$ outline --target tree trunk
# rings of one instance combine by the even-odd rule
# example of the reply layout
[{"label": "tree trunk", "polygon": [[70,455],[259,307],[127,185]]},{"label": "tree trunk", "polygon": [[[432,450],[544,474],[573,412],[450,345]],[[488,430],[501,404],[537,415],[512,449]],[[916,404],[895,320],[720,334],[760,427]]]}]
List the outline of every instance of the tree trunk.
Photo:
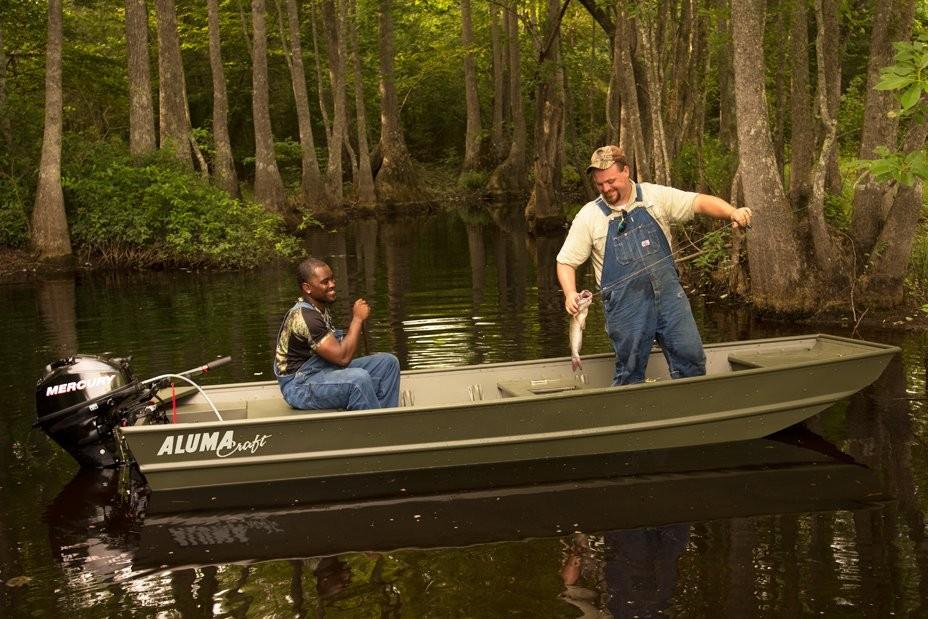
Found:
[{"label": "tree trunk", "polygon": [[129,94],[129,149],[132,156],[141,156],[154,151],[156,147],[153,104],[151,87],[148,40],[148,14],[145,0],[125,0],[125,25],[127,45]]},{"label": "tree trunk", "polygon": [[499,7],[494,4],[489,4],[490,16],[490,29],[493,71],[493,116],[491,134],[493,161],[494,165],[502,160],[508,150],[506,142],[504,129],[506,104],[505,61],[504,47],[501,38],[499,18]]},{"label": "tree trunk", "polygon": [[475,55],[473,51],[474,41],[470,0],[461,0],[462,26],[462,42],[464,49],[464,79],[466,103],[466,118],[465,151],[462,172],[467,172],[480,168],[481,123],[480,112],[480,105],[477,89],[477,80]]},{"label": "tree trunk", "polygon": [[288,67],[290,72],[300,139],[301,161],[301,194],[305,206],[311,210],[325,208],[329,202],[326,194],[316,153],[302,52],[299,16],[296,0],[286,0],[286,5],[289,36],[289,43],[287,47]]},{"label": "tree trunk", "polygon": [[493,172],[488,182],[488,191],[500,197],[522,193],[529,188],[526,166],[527,132],[521,92],[521,57],[519,44],[518,21],[514,8],[506,8],[505,13],[509,55],[509,97],[513,129],[509,152],[506,158]]},{"label": "tree trunk", "polygon": [[174,152],[179,160],[192,169],[193,163],[189,142],[191,131],[186,104],[187,99],[184,72],[177,28],[177,20],[174,0],[156,0],[159,79],[159,132],[161,149],[168,149]]},{"label": "tree trunk", "polygon": [[381,129],[380,148],[383,160],[375,181],[377,192],[382,202],[392,203],[413,202],[421,202],[423,198],[419,185],[418,175],[408,152],[400,120],[400,112],[395,88],[393,67],[394,45],[392,10],[392,0],[379,0],[379,18],[380,36],[379,45],[381,112]]},{"label": "tree trunk", "polygon": [[761,308],[785,311],[810,309],[814,302],[802,249],[796,235],[796,220],[787,199],[778,170],[770,134],[763,80],[756,77],[765,74],[763,47],[757,43],[764,37],[764,0],[732,0],[732,24],[734,51],[734,73],[739,155],[745,201],[755,214],[754,225],[748,241],[748,253],[751,272],[752,295],[755,305]]},{"label": "tree trunk", "polygon": [[325,86],[322,73],[319,48],[315,13],[313,9],[315,2],[309,2],[311,33],[313,45],[313,50],[314,66],[316,75],[318,102],[326,141],[327,151],[331,150],[329,143],[331,136],[331,124],[327,106],[325,100]]},{"label": "tree trunk", "polygon": [[[838,0],[826,0],[822,6],[822,18],[824,30],[823,57],[826,79],[824,83],[829,108],[836,117],[840,105],[842,84],[841,80],[842,74],[841,60],[844,46],[841,38],[840,19],[840,6]],[[826,191],[831,194],[840,195],[842,191],[843,181],[838,161],[838,148],[833,148],[829,157],[826,170]]]},{"label": "tree trunk", "polygon": [[209,40],[209,52],[213,89],[213,135],[215,147],[215,158],[213,163],[214,183],[233,197],[238,198],[240,195],[228,128],[228,103],[224,70],[222,62],[218,0],[207,0]]},{"label": "tree trunk", "polygon": [[559,200],[561,146],[564,130],[564,88],[562,68],[560,62],[560,25],[562,17],[558,0],[547,0],[547,14],[539,63],[540,78],[538,89],[537,104],[540,108],[536,116],[534,178],[533,189],[524,214],[532,230],[539,233],[545,233],[552,230],[563,230],[563,216]]},{"label": "tree trunk", "polygon": [[351,11],[352,19],[349,20],[351,52],[353,60],[355,91],[355,103],[358,146],[358,167],[356,193],[359,205],[363,207],[373,207],[376,203],[376,195],[373,177],[368,141],[363,78],[357,33],[358,25],[355,0],[351,0]]},{"label": "tree trunk", "polygon": [[808,203],[811,190],[811,172],[815,139],[815,134],[809,90],[809,69],[808,6],[805,0],[793,0],[790,35],[791,92],[790,97],[791,106],[790,167],[790,186],[789,193],[790,201],[795,209],[800,210]]},{"label": "tree trunk", "polygon": [[[884,146],[891,150],[896,149],[898,121],[887,114],[897,106],[892,91],[879,91],[874,88],[879,81],[881,69],[893,63],[892,41],[907,40],[911,31],[914,2],[910,0],[877,0],[871,34],[866,95],[860,150],[860,159],[872,159],[876,157],[877,147]],[[853,202],[852,232],[859,254],[869,254],[873,248],[886,214],[892,204],[891,187],[878,183],[868,177],[856,187]]]},{"label": "tree trunk", "polygon": [[636,20],[639,37],[641,56],[645,65],[647,83],[651,130],[651,150],[650,157],[653,182],[664,185],[670,185],[670,164],[667,147],[667,142],[664,126],[663,96],[661,90],[663,82],[660,73],[660,60],[654,24],[640,18]]},{"label": "tree trunk", "polygon": [[619,20],[615,28],[615,37],[614,44],[621,54],[620,86],[623,104],[622,109],[622,117],[628,128],[623,126],[621,146],[626,153],[632,166],[633,176],[640,182],[651,181],[651,160],[645,145],[644,131],[641,122],[642,112],[639,103],[637,83],[631,53],[630,42],[634,35],[635,30],[624,10],[624,3],[617,6]]},{"label": "tree trunk", "polygon": [[[732,63],[734,52],[730,36],[723,36],[723,48],[719,54],[720,59],[718,71],[719,93],[719,138],[722,144],[733,151],[737,149],[738,140],[737,133],[737,120],[735,114],[734,74]],[[726,10],[719,10],[718,15],[718,31],[730,34],[731,28],[730,18],[726,18]],[[728,3],[723,1],[722,5],[726,9]]]},{"label": "tree trunk", "polygon": [[816,40],[817,80],[820,86],[818,90],[817,102],[824,135],[819,157],[812,174],[812,192],[808,210],[811,236],[815,258],[821,277],[833,280],[829,283],[835,285],[837,277],[845,277],[846,269],[839,267],[841,253],[838,246],[832,239],[825,220],[824,208],[827,176],[830,162],[835,152],[837,123],[835,111],[831,104],[827,86],[828,82],[826,75],[829,67],[826,58],[827,33],[822,0],[815,0],[815,8],[817,28]]},{"label": "tree trunk", "polygon": [[62,72],[63,23],[62,0],[48,0],[48,33],[46,59],[44,130],[35,203],[31,221],[32,229],[32,243],[41,260],[65,261],[70,258],[72,251],[61,186],[61,164],[63,113]]},{"label": "tree trunk", "polygon": [[333,101],[331,134],[328,141],[327,184],[328,193],[336,203],[341,204],[343,200],[343,172],[342,161],[345,137],[347,133],[346,64],[345,18],[342,0],[323,0],[322,5],[324,27],[327,39],[327,49],[330,83]]},{"label": "tree trunk", "polygon": [[255,200],[271,211],[283,213],[286,198],[283,185],[276,162],[269,108],[267,54],[266,10],[265,0],[252,0],[253,54],[253,67],[252,76],[253,98],[252,102],[256,152],[255,157],[255,173],[254,192]]},{"label": "tree trunk", "polygon": [[[879,251],[874,251],[870,259],[870,267],[861,281],[862,300],[878,307],[891,307],[899,305],[902,301],[905,289],[904,284],[911,255],[912,247],[922,210],[924,183],[920,181],[911,186],[896,186],[890,211],[875,243]],[[903,146],[905,153],[925,148],[928,134],[928,123],[923,122],[914,125],[909,132]]]}]

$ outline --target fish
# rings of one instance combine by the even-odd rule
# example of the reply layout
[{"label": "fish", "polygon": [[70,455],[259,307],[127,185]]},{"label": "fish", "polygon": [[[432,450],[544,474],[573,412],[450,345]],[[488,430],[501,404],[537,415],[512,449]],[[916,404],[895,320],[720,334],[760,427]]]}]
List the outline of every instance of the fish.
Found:
[{"label": "fish", "polygon": [[571,362],[573,371],[582,370],[582,365],[580,357],[580,350],[582,345],[583,333],[588,312],[593,299],[593,295],[589,290],[584,290],[578,294],[578,312],[571,317],[569,332],[569,337],[571,356]]}]

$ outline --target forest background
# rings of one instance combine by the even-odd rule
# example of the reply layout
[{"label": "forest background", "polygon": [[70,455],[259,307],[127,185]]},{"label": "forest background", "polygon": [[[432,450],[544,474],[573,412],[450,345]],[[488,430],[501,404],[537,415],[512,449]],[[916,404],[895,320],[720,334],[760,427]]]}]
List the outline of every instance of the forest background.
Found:
[{"label": "forest background", "polygon": [[558,230],[593,192],[582,172],[592,148],[610,142],[624,146],[637,179],[718,195],[755,211],[755,225],[746,236],[710,222],[689,230],[700,246],[693,267],[763,310],[807,312],[829,307],[884,307],[928,300],[928,240],[923,183],[928,179],[928,5],[918,0],[646,0],[633,5],[595,0],[321,0],[124,0],[4,0],[0,16],[0,246],[43,263],[125,266],[251,266],[296,252],[295,231],[318,222],[337,223],[353,213],[393,217],[466,195],[521,203],[534,234]]}]

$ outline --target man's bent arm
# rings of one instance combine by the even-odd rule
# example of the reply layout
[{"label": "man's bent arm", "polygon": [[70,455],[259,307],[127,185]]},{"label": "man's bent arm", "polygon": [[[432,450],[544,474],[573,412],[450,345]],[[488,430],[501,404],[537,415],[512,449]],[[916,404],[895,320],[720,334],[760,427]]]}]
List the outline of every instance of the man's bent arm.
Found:
[{"label": "man's bent arm", "polygon": [[359,303],[364,303],[361,298],[354,303],[353,316],[345,335],[341,341],[335,336],[326,337],[318,344],[316,351],[323,359],[335,365],[345,367],[352,361],[357,351],[364,322],[369,314],[366,304],[362,310],[357,307]]},{"label": "man's bent arm", "polygon": [[724,200],[715,196],[704,194],[698,194],[693,203],[694,212],[707,215],[714,218],[733,221],[733,227],[746,227],[750,225],[752,213],[751,209],[744,207],[736,209],[730,204]]}]

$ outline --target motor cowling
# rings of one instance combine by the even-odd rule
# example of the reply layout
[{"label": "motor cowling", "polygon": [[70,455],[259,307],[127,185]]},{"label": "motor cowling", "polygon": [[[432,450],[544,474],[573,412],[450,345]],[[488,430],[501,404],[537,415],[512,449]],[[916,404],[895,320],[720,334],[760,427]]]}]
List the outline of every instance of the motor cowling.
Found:
[{"label": "motor cowling", "polygon": [[128,360],[90,355],[76,355],[55,361],[46,366],[44,374],[37,382],[36,393],[37,424],[45,433],[73,456],[84,468],[106,468],[121,464],[115,428],[121,422],[120,407],[131,397],[138,394],[138,383],[133,379]]}]

